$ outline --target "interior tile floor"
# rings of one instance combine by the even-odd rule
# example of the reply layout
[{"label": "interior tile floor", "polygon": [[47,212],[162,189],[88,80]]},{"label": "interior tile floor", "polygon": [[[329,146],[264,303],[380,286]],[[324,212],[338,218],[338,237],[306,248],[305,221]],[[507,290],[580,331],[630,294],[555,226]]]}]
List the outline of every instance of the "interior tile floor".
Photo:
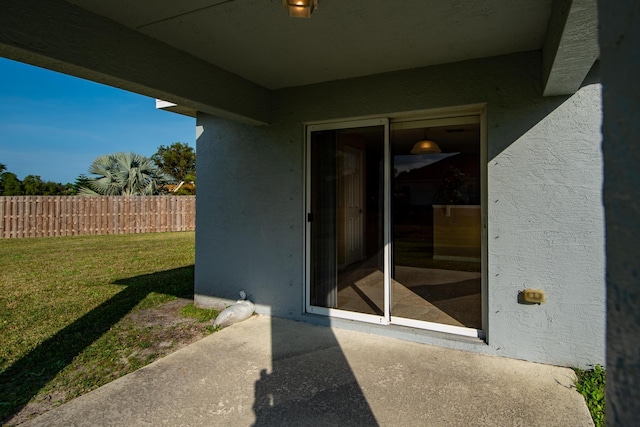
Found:
[{"label": "interior tile floor", "polygon": [[[394,279],[392,279],[391,315],[399,317],[478,329],[482,329],[481,314],[481,274],[477,272],[470,272],[402,266],[396,266]],[[364,266],[342,273],[339,278],[338,309],[378,315],[383,315],[383,272],[377,268]]]}]

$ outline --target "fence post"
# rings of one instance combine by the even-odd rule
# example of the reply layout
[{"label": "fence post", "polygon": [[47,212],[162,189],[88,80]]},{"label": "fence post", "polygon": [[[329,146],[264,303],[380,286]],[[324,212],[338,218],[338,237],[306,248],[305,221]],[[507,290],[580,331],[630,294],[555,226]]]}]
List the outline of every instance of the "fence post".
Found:
[{"label": "fence post", "polygon": [[0,197],[0,238],[2,238],[9,237],[5,235],[5,227],[6,217],[5,210],[6,202],[6,198],[2,197],[1,199]]}]

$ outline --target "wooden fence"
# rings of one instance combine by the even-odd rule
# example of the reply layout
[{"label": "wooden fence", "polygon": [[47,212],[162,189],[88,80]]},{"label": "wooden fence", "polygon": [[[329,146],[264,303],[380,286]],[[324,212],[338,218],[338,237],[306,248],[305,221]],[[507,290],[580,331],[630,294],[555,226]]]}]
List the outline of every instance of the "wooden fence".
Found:
[{"label": "wooden fence", "polygon": [[0,238],[15,238],[57,236],[142,233],[195,230],[195,196],[19,196],[0,196]]}]

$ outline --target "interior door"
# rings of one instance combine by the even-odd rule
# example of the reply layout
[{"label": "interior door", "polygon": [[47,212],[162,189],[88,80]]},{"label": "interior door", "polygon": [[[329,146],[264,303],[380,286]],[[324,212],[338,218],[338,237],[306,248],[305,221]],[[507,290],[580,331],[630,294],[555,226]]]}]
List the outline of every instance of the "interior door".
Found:
[{"label": "interior door", "polygon": [[364,149],[341,143],[340,148],[340,154],[337,159],[338,165],[338,234],[339,243],[338,258],[338,264],[342,268],[362,260],[364,256],[364,216],[363,195],[365,191],[365,185],[363,169]]}]

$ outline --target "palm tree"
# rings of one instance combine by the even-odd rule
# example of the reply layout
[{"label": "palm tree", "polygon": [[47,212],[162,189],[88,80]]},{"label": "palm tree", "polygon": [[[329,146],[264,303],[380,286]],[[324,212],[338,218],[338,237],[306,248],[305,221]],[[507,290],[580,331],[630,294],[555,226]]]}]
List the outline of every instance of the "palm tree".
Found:
[{"label": "palm tree", "polygon": [[166,177],[155,165],[151,159],[134,153],[119,152],[114,154],[99,156],[89,167],[88,172],[99,176],[90,178],[88,184],[90,188],[81,187],[78,194],[85,195],[124,195],[129,196],[158,194],[162,186],[166,181]]}]

